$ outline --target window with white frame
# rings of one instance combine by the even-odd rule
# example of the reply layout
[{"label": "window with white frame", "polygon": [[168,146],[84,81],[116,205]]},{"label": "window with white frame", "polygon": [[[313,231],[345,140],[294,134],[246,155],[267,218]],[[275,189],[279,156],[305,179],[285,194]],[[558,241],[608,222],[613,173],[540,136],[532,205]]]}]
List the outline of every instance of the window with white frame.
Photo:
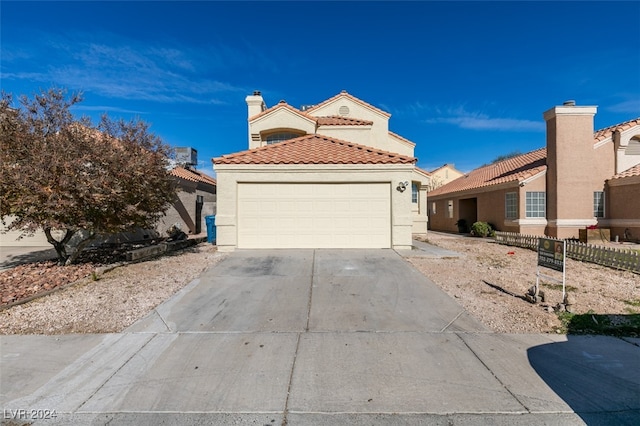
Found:
[{"label": "window with white frame", "polygon": [[273,144],[298,137],[303,135],[304,133],[300,132],[280,131],[281,132],[272,133],[266,136],[265,140],[267,145]]},{"label": "window with white frame", "polygon": [[416,204],[418,203],[419,191],[418,184],[414,182],[412,182],[412,203]]},{"label": "window with white frame", "polygon": [[449,218],[453,218],[453,200],[448,200],[447,205],[447,217]]},{"label": "window with white frame", "polygon": [[505,193],[505,219],[517,219],[517,193],[515,192]]},{"label": "window with white frame", "polygon": [[526,192],[526,218],[542,218],[546,217],[546,193],[542,191],[537,191],[533,192]]},{"label": "window with white frame", "polygon": [[593,209],[594,217],[599,218],[603,218],[605,215],[605,195],[603,191],[594,191],[593,196]]},{"label": "window with white frame", "polygon": [[432,202],[431,204],[432,214],[435,215],[436,213],[436,202]]}]

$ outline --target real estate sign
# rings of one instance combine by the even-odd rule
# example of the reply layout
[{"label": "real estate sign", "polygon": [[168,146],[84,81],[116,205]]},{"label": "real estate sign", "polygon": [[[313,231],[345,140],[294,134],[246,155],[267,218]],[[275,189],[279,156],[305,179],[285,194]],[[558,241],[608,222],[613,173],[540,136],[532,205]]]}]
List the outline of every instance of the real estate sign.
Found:
[{"label": "real estate sign", "polygon": [[564,272],[565,264],[565,241],[545,238],[540,238],[538,248],[538,265],[544,267],[556,270],[557,271]]}]

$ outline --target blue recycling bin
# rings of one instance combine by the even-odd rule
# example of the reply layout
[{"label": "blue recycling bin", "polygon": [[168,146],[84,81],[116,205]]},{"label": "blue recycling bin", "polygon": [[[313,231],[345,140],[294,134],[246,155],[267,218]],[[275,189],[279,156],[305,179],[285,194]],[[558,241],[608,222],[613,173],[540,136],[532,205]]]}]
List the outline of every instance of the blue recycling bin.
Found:
[{"label": "blue recycling bin", "polygon": [[207,229],[207,242],[213,244],[216,239],[215,215],[211,215],[209,216],[205,216],[205,220]]}]

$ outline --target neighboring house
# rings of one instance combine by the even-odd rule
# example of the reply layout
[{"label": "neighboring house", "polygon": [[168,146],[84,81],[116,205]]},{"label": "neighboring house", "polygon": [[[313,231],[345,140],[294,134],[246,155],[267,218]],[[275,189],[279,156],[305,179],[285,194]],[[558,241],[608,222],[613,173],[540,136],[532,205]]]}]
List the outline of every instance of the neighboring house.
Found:
[{"label": "neighboring house", "polygon": [[479,168],[429,193],[430,228],[434,230],[457,231],[456,223],[462,219],[469,225],[476,221],[489,222],[499,230],[564,238],[578,237],[579,230],[594,225],[611,230],[611,237],[634,239],[640,238],[640,118],[593,132],[593,120],[597,107],[577,106],[572,101],[544,112],[547,129],[546,147]]},{"label": "neighboring house", "polygon": [[268,109],[259,91],[248,97],[248,150],[213,159],[219,191],[218,210],[216,217],[217,246],[221,251],[237,248],[412,248],[412,235],[427,233],[426,196],[429,174],[415,167],[414,143],[388,129],[389,114],[343,91],[337,95],[319,104],[298,109],[283,101]]},{"label": "neighboring house", "polygon": [[431,191],[452,181],[464,175],[464,173],[456,169],[453,164],[447,164],[446,164],[429,172],[431,179],[429,186],[428,191]]},{"label": "neighboring house", "polygon": [[186,165],[173,168],[170,173],[176,180],[178,186],[177,199],[167,211],[165,216],[159,222],[156,227],[162,237],[168,237],[166,232],[173,224],[178,224],[181,230],[187,234],[197,235],[206,232],[205,216],[216,214],[216,181],[217,180]]},{"label": "neighboring house", "polygon": [[[169,235],[165,232],[173,225],[178,223],[181,230],[187,234],[195,234],[206,233],[205,216],[215,214],[216,194],[216,181],[211,177],[186,166],[173,168],[170,173],[176,179],[178,188],[177,199],[172,206],[167,209],[166,214],[157,224],[155,230],[139,230],[134,232],[120,233],[96,240],[93,245],[108,243],[118,243],[132,241],[141,241],[156,238],[165,238]],[[19,239],[20,231],[1,232],[5,229],[0,224],[0,246],[50,246],[43,231],[38,231],[30,236]],[[54,232],[54,238],[60,238],[59,233]]]}]

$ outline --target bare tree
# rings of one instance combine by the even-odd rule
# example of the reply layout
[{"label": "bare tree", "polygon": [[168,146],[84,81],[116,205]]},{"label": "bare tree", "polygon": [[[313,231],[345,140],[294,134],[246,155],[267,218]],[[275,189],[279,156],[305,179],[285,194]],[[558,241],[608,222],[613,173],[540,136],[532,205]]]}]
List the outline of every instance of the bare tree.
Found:
[{"label": "bare tree", "polygon": [[442,177],[435,175],[431,175],[429,179],[429,182],[427,186],[427,192],[433,191],[434,190],[444,185],[444,181]]},{"label": "bare tree", "polygon": [[[21,96],[15,107],[12,95],[3,93],[0,104],[0,215],[8,230],[21,230],[21,237],[42,229],[50,243],[54,246],[61,264],[72,264],[85,246],[97,236],[153,226],[176,196],[175,186],[166,169],[170,149],[160,138],[149,132],[148,125],[138,120],[127,121],[111,119],[105,115],[95,127],[88,118],[73,118],[70,108],[82,100],[78,93],[68,97],[65,90],[51,89],[31,97]],[[75,234],[79,242],[73,253],[67,253],[67,245]]]}]

